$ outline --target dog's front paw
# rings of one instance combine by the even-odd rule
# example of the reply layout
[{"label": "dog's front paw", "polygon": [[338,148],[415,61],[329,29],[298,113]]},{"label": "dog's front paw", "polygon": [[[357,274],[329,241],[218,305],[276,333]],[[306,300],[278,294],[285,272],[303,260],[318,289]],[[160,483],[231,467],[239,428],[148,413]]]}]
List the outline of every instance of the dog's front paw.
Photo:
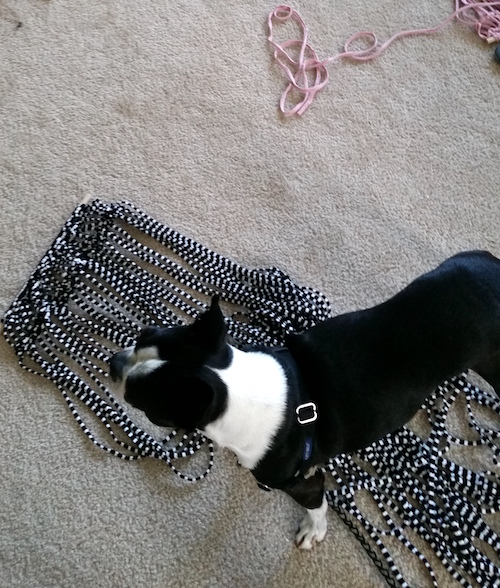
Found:
[{"label": "dog's front paw", "polygon": [[300,525],[300,527],[296,537],[295,543],[298,548],[308,550],[312,549],[314,544],[323,540],[326,534],[327,528],[326,512],[327,508],[327,503],[325,497],[322,506],[316,509],[308,509],[307,513]]},{"label": "dog's front paw", "polygon": [[326,535],[327,527],[326,519],[322,519],[321,521],[315,521],[310,517],[308,513],[301,523],[298,533],[297,532],[295,543],[298,548],[306,550],[312,549],[314,543],[322,541]]}]

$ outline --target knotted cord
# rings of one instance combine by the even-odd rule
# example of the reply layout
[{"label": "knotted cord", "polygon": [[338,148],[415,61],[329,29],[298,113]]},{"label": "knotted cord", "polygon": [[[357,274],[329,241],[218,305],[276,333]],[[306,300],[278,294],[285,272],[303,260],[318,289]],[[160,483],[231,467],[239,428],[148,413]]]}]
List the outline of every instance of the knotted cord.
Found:
[{"label": "knotted cord", "polygon": [[[470,26],[474,27],[478,35],[489,42],[500,41],[500,1],[487,2],[480,0],[456,0],[456,10],[440,23],[432,28],[412,29],[398,32],[382,43],[379,42],[375,33],[367,31],[358,32],[352,35],[345,43],[343,51],[333,56],[320,60],[316,52],[308,42],[308,28],[299,13],[288,5],[279,5],[268,15],[268,41],[274,49],[274,58],[290,82],[280,97],[280,110],[285,116],[302,115],[309,107],[317,94],[329,81],[328,65],[342,59],[361,62],[375,60],[395,41],[400,38],[435,34],[455,19],[460,20]],[[274,39],[274,23],[284,23],[288,21],[296,23],[300,29],[301,39],[277,43]],[[294,89],[302,98],[294,107],[286,108],[286,102]],[[367,47],[360,49],[352,49],[353,43],[363,41]],[[288,50],[291,49],[299,50],[297,59]]]},{"label": "knotted cord", "polygon": [[[133,460],[148,457],[165,461],[180,478],[193,482],[207,476],[213,465],[213,446],[198,430],[181,435],[175,431],[160,439],[136,425],[108,388],[108,360],[114,351],[133,344],[141,328],[149,324],[170,325],[183,324],[207,308],[211,295],[217,292],[226,311],[229,332],[236,344],[283,345],[286,334],[303,330],[331,316],[330,303],[319,291],[297,285],[278,268],[247,269],[161,224],[128,203],[111,204],[95,200],[76,209],[4,317],[4,335],[15,350],[22,368],[55,382],[81,429],[97,447],[122,459]],[[500,479],[493,471],[474,472],[454,462],[448,454],[455,447],[490,450],[494,467],[500,455],[500,399],[475,387],[462,375],[443,384],[423,407],[432,432],[421,438],[407,427],[352,455],[338,455],[324,466],[334,487],[326,492],[329,503],[360,542],[390,586],[408,587],[401,565],[395,563],[388,540],[394,538],[422,563],[435,587],[437,583],[430,552],[462,586],[500,586],[500,569],[476,541],[487,543],[498,556],[500,552],[500,539],[482,516],[500,511]],[[465,401],[468,423],[476,439],[464,439],[448,430],[447,419],[460,398]],[[204,446],[208,452],[208,467],[199,475],[182,473],[174,461],[193,455]],[[381,524],[370,521],[371,511],[362,508],[357,500],[364,493],[370,495],[383,520]],[[477,408],[490,411],[494,423],[485,423]],[[416,533],[427,549],[417,547],[410,533]],[[93,426],[86,424],[81,411],[88,412]],[[101,434],[95,433],[96,425],[101,425]]]}]

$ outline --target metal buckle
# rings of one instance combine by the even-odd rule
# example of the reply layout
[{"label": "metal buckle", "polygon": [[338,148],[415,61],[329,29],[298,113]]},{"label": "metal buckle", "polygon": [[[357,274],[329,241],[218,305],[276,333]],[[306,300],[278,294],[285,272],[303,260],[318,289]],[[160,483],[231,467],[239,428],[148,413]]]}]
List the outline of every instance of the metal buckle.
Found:
[{"label": "metal buckle", "polygon": [[[313,402],[308,402],[298,406],[296,409],[297,419],[298,423],[302,425],[308,424],[316,421],[318,417],[317,408],[316,404]],[[301,414],[302,410],[312,411],[311,415],[306,417],[302,417]]]}]

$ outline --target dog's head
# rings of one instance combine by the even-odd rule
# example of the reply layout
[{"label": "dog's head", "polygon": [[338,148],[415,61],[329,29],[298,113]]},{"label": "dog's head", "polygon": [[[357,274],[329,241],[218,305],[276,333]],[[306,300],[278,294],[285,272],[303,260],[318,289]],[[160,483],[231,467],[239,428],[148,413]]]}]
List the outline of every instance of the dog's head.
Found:
[{"label": "dog's head", "polygon": [[190,430],[197,428],[202,429],[221,414],[227,402],[227,388],[213,368],[223,368],[228,366],[231,360],[231,349],[226,341],[227,328],[216,297],[214,297],[209,310],[188,326],[172,327],[146,327],[140,334],[135,345],[113,355],[110,364],[110,375],[114,381],[124,383],[124,400],[144,412],[151,422],[159,426],[178,427]]}]

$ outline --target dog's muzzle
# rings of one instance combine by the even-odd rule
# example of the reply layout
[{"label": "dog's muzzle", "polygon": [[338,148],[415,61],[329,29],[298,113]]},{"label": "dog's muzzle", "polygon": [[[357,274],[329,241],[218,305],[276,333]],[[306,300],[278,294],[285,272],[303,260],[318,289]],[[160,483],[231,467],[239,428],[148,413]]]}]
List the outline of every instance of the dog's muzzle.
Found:
[{"label": "dog's muzzle", "polygon": [[130,348],[114,354],[110,361],[110,376],[114,382],[120,382],[123,380],[127,370],[129,367],[129,361],[131,357],[133,352],[133,348]]}]

